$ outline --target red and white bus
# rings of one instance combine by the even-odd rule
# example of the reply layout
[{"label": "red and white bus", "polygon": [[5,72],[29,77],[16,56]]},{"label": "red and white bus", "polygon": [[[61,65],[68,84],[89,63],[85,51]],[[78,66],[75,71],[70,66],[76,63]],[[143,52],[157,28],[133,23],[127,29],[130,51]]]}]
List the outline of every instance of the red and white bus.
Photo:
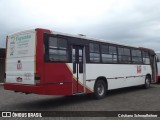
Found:
[{"label": "red and white bus", "polygon": [[156,78],[157,73],[156,68],[156,61],[155,52],[149,49],[132,46],[109,41],[100,40],[91,38],[88,38],[85,36],[65,34],[45,29],[41,29],[37,28],[39,29],[30,30],[16,33],[12,34],[7,37],[7,41],[6,64],[6,77],[4,87],[6,90],[10,90],[18,92],[31,93],[47,95],[69,95],[86,94],[93,93],[97,99],[103,98],[108,90],[133,86],[143,85],[145,88],[149,88],[151,82],[157,82]]},{"label": "red and white bus", "polygon": [[160,51],[156,51],[157,58],[157,62],[158,74],[158,83],[160,83]]}]

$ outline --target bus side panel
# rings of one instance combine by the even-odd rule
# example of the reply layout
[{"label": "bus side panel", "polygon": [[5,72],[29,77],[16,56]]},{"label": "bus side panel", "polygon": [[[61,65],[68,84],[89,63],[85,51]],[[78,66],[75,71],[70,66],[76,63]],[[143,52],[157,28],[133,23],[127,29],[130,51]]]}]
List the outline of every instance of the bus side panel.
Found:
[{"label": "bus side panel", "polygon": [[65,63],[45,63],[45,73],[44,71],[45,77],[45,83],[55,83],[68,82],[72,82],[72,74],[68,68]]},{"label": "bus side panel", "polygon": [[[145,78],[147,74],[151,74],[151,70],[150,65],[136,65],[118,64],[87,64],[86,67],[86,77],[87,83],[86,83],[88,87],[92,90],[94,90],[94,87],[95,81],[99,76],[103,76],[107,79],[108,85],[108,90],[120,88],[132,86],[143,85],[145,82]],[[139,67],[140,66],[141,70],[140,74],[137,70],[137,67]],[[89,81],[90,80],[92,81]]]},{"label": "bus side panel", "polygon": [[[67,95],[69,91],[70,95],[72,94],[72,72],[70,71],[65,63],[45,63],[45,69],[44,73],[45,77],[45,84],[55,84],[59,86],[59,89],[56,90],[63,92],[65,96],[66,93]],[[65,90],[60,88],[62,87],[61,86],[65,85],[64,84],[68,85]]]},{"label": "bus side panel", "polygon": [[72,93],[72,74],[70,70],[67,67],[65,63],[45,63],[44,58],[45,51],[44,48],[44,33],[52,33],[48,30],[42,29],[36,29],[37,33],[37,40],[36,57],[36,73],[40,78],[40,83],[39,83],[36,85],[43,86],[45,93],[45,94],[60,95],[71,95]]},{"label": "bus side panel", "polygon": [[49,30],[41,29],[36,29],[37,33],[37,37],[36,48],[36,73],[40,78],[40,83],[44,83],[44,78],[45,80],[44,75],[44,47],[43,34],[46,33],[50,33],[50,31]]},{"label": "bus side panel", "polygon": [[70,92],[71,91],[67,88],[70,87],[71,89],[72,85],[71,83],[66,83],[62,85],[57,84],[41,85],[36,85],[38,86],[33,85],[29,85],[17,84],[13,84],[5,83],[4,85],[7,90],[13,90],[18,92],[31,93],[46,95],[71,95]]}]

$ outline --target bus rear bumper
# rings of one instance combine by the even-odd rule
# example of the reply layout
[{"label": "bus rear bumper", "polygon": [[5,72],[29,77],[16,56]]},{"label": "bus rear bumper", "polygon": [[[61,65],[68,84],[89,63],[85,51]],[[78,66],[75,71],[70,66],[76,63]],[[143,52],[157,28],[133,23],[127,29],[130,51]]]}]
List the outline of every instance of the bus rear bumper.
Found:
[{"label": "bus rear bumper", "polygon": [[72,85],[71,83],[67,83],[62,85],[57,84],[41,85],[28,85],[18,84],[4,83],[4,89],[9,90],[15,91],[16,92],[31,93],[46,95],[72,95]]}]

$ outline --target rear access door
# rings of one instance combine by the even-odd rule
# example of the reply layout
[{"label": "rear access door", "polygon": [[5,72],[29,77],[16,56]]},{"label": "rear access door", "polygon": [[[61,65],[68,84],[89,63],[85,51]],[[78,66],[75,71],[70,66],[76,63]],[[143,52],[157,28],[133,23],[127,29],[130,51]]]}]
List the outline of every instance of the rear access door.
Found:
[{"label": "rear access door", "polygon": [[85,83],[86,85],[85,78],[85,62],[86,64],[85,60],[86,62],[85,57],[85,47],[83,46],[75,45],[73,46],[72,47],[72,54],[73,70],[73,94],[84,93],[85,93]]}]

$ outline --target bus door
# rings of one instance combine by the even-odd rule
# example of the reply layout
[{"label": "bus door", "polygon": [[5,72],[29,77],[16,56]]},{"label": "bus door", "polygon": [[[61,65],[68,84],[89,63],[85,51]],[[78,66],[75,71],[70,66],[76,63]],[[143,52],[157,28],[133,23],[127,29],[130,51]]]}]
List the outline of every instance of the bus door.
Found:
[{"label": "bus door", "polygon": [[152,79],[151,83],[156,83],[157,81],[157,68],[156,55],[151,54],[151,60],[152,74]]},{"label": "bus door", "polygon": [[72,48],[72,55],[73,71],[73,84],[72,88],[73,94],[82,93],[86,92],[85,91],[85,64],[86,62],[85,57],[86,59],[85,54],[85,48],[84,46],[74,45]]}]

